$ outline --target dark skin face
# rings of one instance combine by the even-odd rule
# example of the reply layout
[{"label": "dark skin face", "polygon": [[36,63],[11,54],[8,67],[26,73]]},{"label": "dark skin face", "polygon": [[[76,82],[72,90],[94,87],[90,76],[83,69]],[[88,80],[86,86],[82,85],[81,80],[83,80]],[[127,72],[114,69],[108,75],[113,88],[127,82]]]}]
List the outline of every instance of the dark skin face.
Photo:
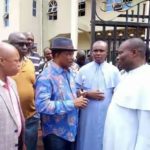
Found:
[{"label": "dark skin face", "polygon": [[34,37],[32,33],[27,33],[26,36],[28,43],[29,43],[28,48],[31,49],[32,49],[32,48],[34,44]]},{"label": "dark skin face", "polygon": [[4,79],[5,76],[12,76],[16,75],[20,68],[20,57],[17,49],[14,47],[10,45],[9,45],[4,46],[6,45],[2,46],[0,52],[1,52],[0,57],[0,71],[2,76],[0,77]]},{"label": "dark skin face", "polygon": [[13,45],[17,48],[21,57],[21,58],[27,55],[28,53],[28,46],[29,44],[26,38],[23,34],[19,34],[21,35],[19,36],[16,38],[15,38],[13,43],[11,44]]},{"label": "dark skin face", "polygon": [[47,47],[44,51],[44,56],[48,62],[49,61],[52,59],[52,51],[48,48]]},{"label": "dark skin face", "polygon": [[83,56],[78,56],[77,59],[77,63],[81,66],[83,66],[85,63],[85,56],[81,55]]},{"label": "dark skin face", "polygon": [[71,51],[64,51],[60,53],[57,53],[55,56],[54,61],[61,67],[65,69],[68,69],[70,66],[71,68],[71,66],[73,62],[73,56],[74,52],[70,50]]},{"label": "dark skin face", "polygon": [[92,49],[92,56],[95,62],[99,64],[103,63],[106,59],[107,55],[107,44],[105,42],[101,41],[98,41],[94,43]]},{"label": "dark skin face", "polygon": [[126,43],[121,44],[118,50],[117,51],[118,54],[117,59],[118,66],[122,69],[127,70],[125,71],[130,71],[132,68],[133,70],[134,62],[135,64],[134,60],[137,54],[137,50],[133,49],[132,51],[128,46],[128,43],[124,42]]},{"label": "dark skin face", "polygon": [[1,59],[3,68],[4,68],[4,73],[5,71],[6,75],[11,76],[13,76],[19,71],[20,67],[20,58],[18,53],[17,52],[13,54],[8,57],[3,58]]}]

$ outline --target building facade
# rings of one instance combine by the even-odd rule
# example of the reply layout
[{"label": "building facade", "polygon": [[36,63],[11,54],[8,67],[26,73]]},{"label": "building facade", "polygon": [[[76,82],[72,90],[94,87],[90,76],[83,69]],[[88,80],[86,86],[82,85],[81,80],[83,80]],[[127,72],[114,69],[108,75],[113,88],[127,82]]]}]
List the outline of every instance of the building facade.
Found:
[{"label": "building facade", "polygon": [[7,40],[8,39],[8,35],[12,32],[23,32],[32,31],[35,36],[35,43],[37,43],[38,48],[39,52],[42,48],[42,0],[24,0],[26,1],[20,0],[1,0],[0,3],[1,8],[0,11],[0,40],[3,41]]},{"label": "building facade", "polygon": [[[9,33],[19,31],[23,32],[30,31],[34,33],[35,39],[35,43],[37,43],[38,51],[42,54],[42,49],[50,45],[50,41],[53,37],[60,36],[71,37],[71,10],[72,0],[23,0],[1,0],[0,3],[1,8],[0,11],[0,40],[7,40]],[[86,50],[90,49],[91,43],[91,6],[92,0],[77,0],[78,10],[78,18],[74,18],[78,24],[78,28],[76,32],[78,32],[78,43],[77,48]],[[121,6],[113,7],[116,3],[122,2],[122,0],[109,0],[105,1],[101,0],[97,0],[97,12],[101,18],[101,19],[105,21],[110,20],[118,20],[117,16],[121,13],[118,11],[112,11],[112,8],[118,9]],[[133,4],[143,0],[123,0],[123,2],[129,1],[133,3]],[[97,33],[103,29],[100,28],[96,28]],[[109,28],[108,27],[108,31],[113,29]]]}]

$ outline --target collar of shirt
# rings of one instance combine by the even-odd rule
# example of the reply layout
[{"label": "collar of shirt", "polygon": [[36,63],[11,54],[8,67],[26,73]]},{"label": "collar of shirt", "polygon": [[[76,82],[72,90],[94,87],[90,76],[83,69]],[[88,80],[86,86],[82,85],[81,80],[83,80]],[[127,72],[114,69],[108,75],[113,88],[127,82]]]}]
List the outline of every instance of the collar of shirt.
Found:
[{"label": "collar of shirt", "polygon": [[53,69],[54,70],[59,74],[62,74],[64,72],[70,72],[70,68],[67,69],[69,70],[66,70],[57,65],[54,61],[52,61],[50,62]]},{"label": "collar of shirt", "polygon": [[0,86],[2,86],[2,88],[5,84],[6,83],[1,80],[0,81]]},{"label": "collar of shirt", "polygon": [[8,80],[8,78],[5,80],[7,80],[6,83],[4,81],[0,80],[0,86],[5,87],[3,88],[8,88],[8,87],[10,84]]},{"label": "collar of shirt", "polygon": [[25,56],[24,56],[21,62],[21,68],[19,72],[26,72],[25,66],[27,61],[29,61],[29,59]]},{"label": "collar of shirt", "polygon": [[101,67],[104,65],[105,65],[106,62],[105,61],[99,64],[94,61],[93,61],[96,66]]},{"label": "collar of shirt", "polygon": [[23,58],[24,62],[25,61],[28,59],[25,55]]},{"label": "collar of shirt", "polygon": [[138,73],[141,69],[142,71],[145,66],[146,68],[148,64],[146,64],[148,63],[144,64],[134,69],[133,69],[126,73],[129,74],[133,74],[137,72]]}]

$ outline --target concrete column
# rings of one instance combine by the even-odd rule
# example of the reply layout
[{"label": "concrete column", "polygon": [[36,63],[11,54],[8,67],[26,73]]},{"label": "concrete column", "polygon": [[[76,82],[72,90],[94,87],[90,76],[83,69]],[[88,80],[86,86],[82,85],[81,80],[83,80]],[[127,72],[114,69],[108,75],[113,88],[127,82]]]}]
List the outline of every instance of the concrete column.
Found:
[{"label": "concrete column", "polygon": [[73,42],[74,48],[78,48],[78,0],[71,0],[71,38]]},{"label": "concrete column", "polygon": [[[149,15],[150,13],[150,2],[148,1],[145,2],[146,6],[146,9],[145,7],[146,11],[145,15]],[[150,30],[145,29],[145,38],[147,38],[147,35],[150,35]],[[146,20],[148,19],[145,19],[145,23],[150,23],[150,19]]]}]

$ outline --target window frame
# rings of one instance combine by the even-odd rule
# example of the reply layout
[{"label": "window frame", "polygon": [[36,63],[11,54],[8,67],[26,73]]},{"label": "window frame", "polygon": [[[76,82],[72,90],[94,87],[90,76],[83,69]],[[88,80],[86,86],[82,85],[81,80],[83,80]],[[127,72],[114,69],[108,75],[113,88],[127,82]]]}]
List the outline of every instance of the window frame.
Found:
[{"label": "window frame", "polygon": [[58,10],[57,10],[58,8],[58,4],[56,0],[51,0],[50,2],[49,0],[48,9],[48,19],[51,20],[57,20],[57,16]]},{"label": "window frame", "polygon": [[38,1],[34,0],[32,2],[32,16],[36,17],[37,13],[37,2]]},{"label": "window frame", "polygon": [[9,26],[9,5],[10,1],[8,0],[4,0],[4,13],[3,18],[4,22],[4,26],[7,27]]},{"label": "window frame", "polygon": [[78,3],[78,16],[80,17],[85,16],[86,12],[86,1],[84,0],[80,0]]}]

